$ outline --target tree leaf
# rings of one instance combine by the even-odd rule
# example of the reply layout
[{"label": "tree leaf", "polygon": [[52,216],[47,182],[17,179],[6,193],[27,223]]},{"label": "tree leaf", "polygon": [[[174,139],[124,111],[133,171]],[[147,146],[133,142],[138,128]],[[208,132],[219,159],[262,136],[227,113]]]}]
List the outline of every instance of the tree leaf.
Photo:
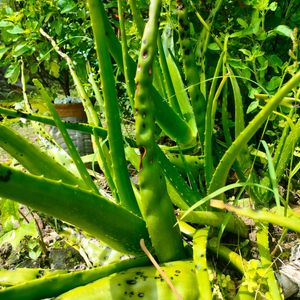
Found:
[{"label": "tree leaf", "polygon": [[13,23],[5,20],[1,20],[0,23],[0,28],[10,27],[13,26]]},{"label": "tree leaf", "polygon": [[19,25],[16,25],[12,28],[7,30],[8,33],[16,35],[16,34],[20,34],[24,33],[24,29]]},{"label": "tree leaf", "polygon": [[13,57],[18,57],[22,55],[31,50],[31,46],[30,48],[27,43],[20,43],[22,44],[18,44],[13,51]]},{"label": "tree leaf", "polygon": [[4,48],[0,48],[0,61],[4,55],[9,49],[10,48],[5,47]]},{"label": "tree leaf", "polygon": [[220,47],[216,44],[218,43],[211,43],[208,45],[208,49],[210,49],[212,51],[220,51]]},{"label": "tree leaf", "polygon": [[257,100],[253,101],[252,101],[248,107],[246,113],[247,114],[251,113],[253,111],[258,107],[259,103],[259,101]]},{"label": "tree leaf", "polygon": [[282,59],[278,56],[274,54],[273,54],[268,57],[269,63],[272,67],[280,67],[284,64],[283,63]]},{"label": "tree leaf", "polygon": [[273,91],[277,89],[281,84],[282,80],[281,77],[277,76],[273,76],[269,82],[267,83],[266,87],[269,91]]},{"label": "tree leaf", "polygon": [[256,9],[260,10],[261,11],[262,11],[268,8],[269,0],[259,0],[256,6]]},{"label": "tree leaf", "polygon": [[237,59],[229,58],[227,61],[230,66],[236,69],[246,69],[248,68],[246,64],[242,62],[242,60],[241,59]]},{"label": "tree leaf", "polygon": [[61,13],[63,14],[68,13],[74,9],[75,7],[76,9],[76,3],[72,0],[59,0],[58,3],[59,8],[61,9]]},{"label": "tree leaf", "polygon": [[35,223],[32,219],[28,224],[22,224],[20,227],[5,234],[0,238],[0,245],[2,245],[5,243],[9,243],[12,245],[13,249],[16,249],[21,241],[25,236],[37,237],[39,235],[38,234]]},{"label": "tree leaf", "polygon": [[15,228],[19,218],[19,214],[18,209],[19,204],[14,202],[14,201],[8,199],[4,199],[0,198],[0,202],[1,222],[2,226],[0,235],[12,230]]},{"label": "tree leaf", "polygon": [[271,11],[276,11],[277,7],[278,7],[278,3],[274,1],[275,2],[270,3],[269,8]]},{"label": "tree leaf", "polygon": [[51,75],[55,77],[55,78],[59,78],[60,75],[59,70],[60,72],[60,68],[59,64],[55,63],[57,62],[51,61],[50,64],[50,71]]},{"label": "tree leaf", "polygon": [[4,75],[4,77],[8,79],[8,82],[13,84],[17,82],[20,72],[20,67],[18,63],[13,63],[15,64],[10,65],[6,71]]},{"label": "tree leaf", "polygon": [[245,55],[249,57],[251,57],[252,54],[251,51],[250,51],[247,49],[239,49],[239,51],[243,53]]},{"label": "tree leaf", "polygon": [[240,18],[237,18],[237,21],[239,25],[245,29],[248,28],[248,23],[244,20]]},{"label": "tree leaf", "polygon": [[281,25],[277,26],[274,30],[273,28],[273,32],[277,33],[277,34],[291,38],[292,36],[293,30],[287,26],[285,25]]}]

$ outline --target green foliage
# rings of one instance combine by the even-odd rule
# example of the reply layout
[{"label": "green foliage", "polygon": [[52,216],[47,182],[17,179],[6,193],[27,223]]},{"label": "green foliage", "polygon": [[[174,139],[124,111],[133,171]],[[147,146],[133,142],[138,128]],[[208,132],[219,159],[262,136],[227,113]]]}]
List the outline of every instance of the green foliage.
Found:
[{"label": "green foliage", "polygon": [[[114,274],[108,277],[100,279],[86,286],[77,288],[58,297],[57,300],[78,299],[85,297],[90,300],[99,298],[113,300],[113,299],[120,300],[129,295],[129,297],[136,296],[139,298],[158,299],[178,299],[174,293],[163,279],[160,273],[151,267],[145,267],[143,268],[133,268],[123,272]],[[194,266],[192,261],[176,261],[162,265],[162,268],[167,276],[173,278],[173,283],[177,290],[183,299],[198,299],[199,295],[198,289],[190,289],[189,286],[196,286],[196,280],[194,272]]]},{"label": "green foliage", "polygon": [[[272,258],[268,243],[268,226],[260,227],[257,237],[260,258],[253,260],[250,253],[244,260],[238,250],[247,243],[248,228],[238,216],[245,216],[258,223],[273,224],[299,232],[299,218],[289,207],[289,195],[279,195],[279,186],[298,178],[299,160],[296,149],[300,138],[298,109],[300,91],[299,42],[297,27],[299,23],[299,4],[295,1],[277,3],[265,0],[241,1],[166,1],[152,0],[148,8],[143,1],[114,2],[104,3],[99,0],[88,0],[88,10],[83,1],[61,0],[56,1],[8,1],[1,7],[4,17],[0,24],[3,41],[0,50],[1,61],[9,66],[5,73],[10,82],[16,82],[20,72],[20,59],[24,61],[27,76],[36,74],[40,67],[59,79],[65,71],[70,76],[87,114],[88,124],[71,124],[60,121],[51,102],[51,92],[38,80],[33,81],[53,117],[48,117],[1,108],[1,114],[57,126],[61,132],[77,171],[73,174],[48,151],[43,151],[8,128],[7,123],[0,125],[0,146],[20,162],[23,169],[0,164],[0,196],[4,199],[2,221],[9,232],[17,215],[16,207],[5,199],[14,200],[79,227],[116,250],[134,255],[135,259],[80,273],[65,274],[28,281],[0,291],[0,299],[16,299],[21,292],[25,300],[59,296],[57,299],[76,299],[88,295],[92,299],[123,299],[124,295],[150,295],[149,299],[173,299],[178,291],[183,298],[196,299],[201,295],[209,300],[219,293],[227,294],[222,287],[230,285],[226,274],[218,280],[210,280],[218,272],[219,264],[211,264],[207,251],[231,264],[244,279],[236,295],[250,298],[257,294],[265,294],[278,300],[281,296],[272,268]],[[111,196],[103,195],[98,183],[89,174],[98,175],[86,168],[66,129],[75,129],[91,133],[95,158],[108,183]],[[122,130],[120,98],[129,99],[128,116],[134,116],[134,126],[130,135]],[[159,267],[148,266],[141,254],[141,250],[155,257],[172,281],[169,286]],[[103,115],[99,117],[90,97],[92,92]],[[225,246],[227,231],[232,235],[230,244],[236,244],[235,248]],[[99,73],[100,89],[94,78],[92,71]],[[31,244],[32,256],[39,254]],[[266,207],[276,207],[273,212],[266,211]],[[139,244],[143,239],[149,251]],[[138,182],[134,184],[132,177],[137,174]],[[223,208],[228,212],[214,211]],[[122,16],[113,17],[118,11]],[[240,202],[245,197],[249,202]]]},{"label": "green foliage", "polygon": [[17,1],[5,0],[0,7],[1,23],[0,21],[1,46],[1,66],[8,66],[4,76],[7,78],[9,83],[16,83],[20,75],[20,60],[24,60],[27,80],[37,76],[45,80],[52,80],[57,79],[66,93],[70,92],[67,79],[68,74],[66,64],[53,50],[51,46],[46,40],[42,38],[39,32],[39,28],[42,27],[50,33],[57,41],[62,49],[67,52],[78,66],[79,74],[82,78],[86,78],[85,65],[87,60],[93,63],[93,42],[91,38],[91,31],[89,17],[85,5],[85,1],[75,1],[70,0],[66,1]]}]

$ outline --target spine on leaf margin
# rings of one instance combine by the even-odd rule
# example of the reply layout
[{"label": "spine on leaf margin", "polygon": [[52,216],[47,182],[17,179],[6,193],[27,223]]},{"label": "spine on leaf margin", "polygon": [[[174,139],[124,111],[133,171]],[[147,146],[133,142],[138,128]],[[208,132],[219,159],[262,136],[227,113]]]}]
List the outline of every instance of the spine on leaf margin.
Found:
[{"label": "spine on leaf margin", "polygon": [[150,5],[149,14],[149,19],[144,31],[136,75],[135,109],[136,127],[136,138],[141,154],[141,158],[139,176],[139,181],[141,198],[139,205],[142,215],[146,223],[155,252],[161,262],[178,259],[184,257],[184,250],[180,234],[179,227],[175,226],[176,220],[171,202],[168,194],[166,190],[166,185],[163,174],[158,161],[156,148],[154,128],[155,124],[154,109],[154,104],[151,91],[153,61],[155,56],[158,31],[158,20],[160,13],[161,1],[157,0],[153,0]]}]

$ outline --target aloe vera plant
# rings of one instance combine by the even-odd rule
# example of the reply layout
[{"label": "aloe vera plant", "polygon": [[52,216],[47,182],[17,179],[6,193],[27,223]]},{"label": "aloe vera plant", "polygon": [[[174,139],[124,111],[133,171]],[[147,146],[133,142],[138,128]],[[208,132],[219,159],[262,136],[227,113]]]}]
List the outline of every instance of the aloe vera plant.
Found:
[{"label": "aloe vera plant", "polygon": [[[221,257],[236,270],[242,280],[241,287],[236,291],[237,299],[250,299],[257,292],[268,293],[277,300],[281,297],[272,268],[272,258],[267,240],[267,228],[259,223],[270,223],[299,232],[299,219],[286,204],[284,209],[279,200],[278,189],[273,180],[280,180],[299,139],[299,121],[291,122],[273,156],[264,142],[269,171],[262,174],[262,184],[254,180],[256,174],[253,167],[256,157],[251,157],[248,144],[290,92],[299,97],[300,71],[296,73],[280,87],[250,122],[245,121],[242,92],[239,79],[230,65],[230,36],[226,33],[222,39],[210,32],[224,1],[217,1],[206,22],[192,3],[176,0],[174,24],[178,24],[178,36],[170,25],[172,16],[165,16],[166,3],[159,0],[150,0],[147,22],[143,22],[138,2],[131,0],[129,4],[141,41],[137,61],[128,53],[126,18],[120,17],[121,40],[116,36],[104,4],[101,0],[87,0],[98,62],[100,83],[98,87],[93,75],[89,75],[89,81],[104,114],[106,128],[102,128],[98,115],[84,88],[84,84],[77,75],[77,67],[68,56],[59,49],[59,45],[42,29],[38,31],[50,41],[54,49],[67,63],[76,89],[81,98],[88,117],[88,124],[67,123],[60,120],[52,105],[49,91],[37,80],[35,84],[46,103],[51,117],[0,107],[0,114],[59,127],[76,170],[72,173],[68,167],[15,132],[4,121],[0,126],[0,146],[22,164],[22,169],[0,163],[0,197],[18,202],[78,227],[118,251],[132,255],[130,259],[84,271],[48,275],[40,270],[25,274],[24,269],[16,270],[18,281],[12,282],[8,273],[0,273],[7,278],[6,288],[0,290],[0,299],[30,299],[53,297],[57,299],[124,299],[128,297],[151,299],[213,299],[228,282],[220,282],[216,269],[209,259],[208,252],[215,258]],[[112,197],[105,197],[77,152],[66,129],[75,129],[91,134],[97,161],[109,185]],[[235,241],[247,240],[249,229],[238,216],[253,218],[261,230],[258,235],[260,258],[250,262],[241,257],[239,250],[228,248],[223,244],[222,233],[233,235]],[[115,65],[125,78],[127,94],[130,100],[135,135],[127,136],[122,130],[115,70]],[[276,205],[277,210],[270,212],[266,210],[257,211],[235,206],[241,196],[253,195],[254,206],[261,204],[256,197],[262,195],[270,206]],[[214,70],[206,70],[206,57],[210,36],[218,46],[218,57],[212,64]],[[254,292],[250,285],[254,264],[265,285]],[[198,38],[193,30],[197,17],[205,26]],[[129,162],[138,174],[138,184],[133,183],[128,167]],[[124,3],[118,0],[118,12],[125,13]],[[235,172],[240,182],[228,184]],[[228,194],[234,199],[232,204],[226,204]],[[295,165],[291,176],[295,176],[300,165]],[[171,36],[169,40],[163,35],[168,29]],[[234,103],[233,108],[229,106],[230,96]],[[271,200],[277,189],[276,202]],[[217,132],[224,132],[225,141]],[[222,196],[223,202],[214,199]],[[229,117],[234,114],[234,123]],[[209,75],[214,77],[203,81]],[[198,52],[201,43],[202,53]],[[218,118],[222,116],[221,126]]]}]

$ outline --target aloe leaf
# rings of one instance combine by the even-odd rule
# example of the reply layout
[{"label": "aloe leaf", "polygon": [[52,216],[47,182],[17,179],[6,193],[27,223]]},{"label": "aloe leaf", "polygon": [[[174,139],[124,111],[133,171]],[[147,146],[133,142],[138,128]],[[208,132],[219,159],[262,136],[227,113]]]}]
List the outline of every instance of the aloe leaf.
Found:
[{"label": "aloe leaf", "polygon": [[[41,34],[47,38],[51,43],[58,54],[66,61],[69,68],[70,73],[72,77],[77,91],[82,101],[83,106],[87,116],[87,119],[90,125],[98,126],[102,124],[101,123],[99,118],[89,97],[86,92],[84,87],[81,81],[77,75],[74,64],[69,56],[61,51],[56,43],[47,33],[40,29]],[[104,163],[104,159],[108,164],[112,164],[110,157],[108,154],[108,150],[106,145],[100,145],[98,138],[94,133],[91,137],[93,148],[96,154],[96,158],[99,165],[103,171],[105,175],[108,180],[108,184],[112,191],[116,200],[118,200],[117,194],[115,192],[115,186],[110,179],[112,177],[112,173],[113,169],[111,168],[109,173],[107,168],[105,168]],[[74,159],[75,163],[86,182],[89,182],[90,185],[96,192],[97,190],[91,181],[82,167],[80,160],[75,152],[71,144],[70,143],[68,147],[70,152]],[[102,100],[101,93],[97,87],[92,75],[89,76],[89,81],[91,84],[95,94],[96,98],[100,105]],[[69,141],[68,137],[66,143],[68,145]],[[102,153],[106,153],[106,156],[101,155]],[[66,134],[62,134],[63,138]],[[102,149],[97,148],[100,146]],[[62,124],[61,122],[58,123]]]},{"label": "aloe leaf", "polygon": [[[143,217],[147,225],[152,244],[158,259],[162,262],[179,259],[184,257],[184,250],[179,228],[176,224],[176,220],[171,200],[167,192],[164,177],[157,156],[155,136],[155,121],[157,113],[154,110],[154,105],[150,87],[151,85],[153,73],[153,64],[155,59],[158,30],[158,19],[160,14],[161,4],[161,0],[154,0],[150,2],[149,13],[149,19],[145,28],[142,40],[142,44],[138,61],[138,66],[136,76],[135,108],[136,140],[141,153],[139,176],[140,198],[138,202]],[[164,216],[162,221],[160,216]]]},{"label": "aloe leaf", "polygon": [[[150,90],[153,99],[156,110],[157,122],[159,125],[169,137],[175,141],[180,144],[187,145],[194,144],[196,137],[191,129],[188,125],[168,104],[162,97],[158,91],[157,91],[151,83]],[[104,25],[107,35],[105,39],[111,54],[122,71],[124,69],[123,62],[122,49],[120,44],[108,19],[104,9],[103,3],[99,1],[97,9],[98,17],[99,21],[101,19]],[[137,66],[131,57],[127,54],[129,56],[127,68],[130,75],[134,78]]]},{"label": "aloe leaf", "polygon": [[52,179],[61,180],[66,183],[74,185],[80,185],[83,189],[87,187],[83,181],[79,178],[75,176],[58,163],[54,158],[50,157],[45,153],[41,151],[38,147],[24,139],[23,137],[7,127],[0,124],[0,146],[12,156],[20,162],[27,170],[33,174],[38,175],[42,175],[48,178]]},{"label": "aloe leaf", "polygon": [[102,88],[105,105],[105,113],[107,122],[108,136],[113,172],[114,180],[119,196],[122,205],[137,214],[140,213],[131,184],[127,168],[127,164],[125,157],[121,127],[121,123],[117,98],[116,92],[114,75],[106,41],[106,31],[101,12],[102,2],[95,0],[89,0],[88,3],[90,11],[96,49],[100,70]]},{"label": "aloe leaf", "polygon": [[[55,121],[51,117],[39,115],[39,114],[23,112],[23,111],[11,109],[0,107],[0,113],[4,115],[16,118],[23,118],[29,120],[36,121],[45,124],[53,126],[56,126]],[[89,124],[81,123],[72,123],[61,120],[65,128],[70,129],[76,130],[92,134],[94,130],[100,138],[107,138],[107,130],[101,127],[97,126],[93,126]]]},{"label": "aloe leaf", "polygon": [[[9,116],[16,118],[23,118],[27,120],[30,120],[53,126],[56,126],[56,124],[52,117],[44,116],[39,114],[31,113],[27,113],[22,111],[0,107],[0,113],[4,115]],[[66,129],[70,129],[92,134],[95,133],[103,140],[107,138],[107,129],[103,128],[104,127],[94,126],[89,124],[83,123],[72,123],[65,121],[61,120],[62,123]],[[135,146],[136,144],[134,140],[129,138],[130,137],[125,137],[126,142],[131,146]]]},{"label": "aloe leaf", "polygon": [[191,190],[189,186],[186,182],[182,175],[180,173],[176,166],[171,163],[163,152],[157,144],[156,146],[157,158],[165,176],[173,186],[182,199],[186,202],[187,205],[191,205],[195,204],[198,200],[202,198],[201,194],[199,192]]},{"label": "aloe leaf", "polygon": [[[277,152],[274,154],[278,157],[275,157],[274,156],[276,176],[278,180],[281,178],[284,173],[284,171],[287,166],[287,164],[290,159],[295,147],[297,144],[300,138],[300,118],[291,130],[282,146],[281,151]],[[277,158],[277,164],[275,165],[276,162],[275,159]]]},{"label": "aloe leaf", "polygon": [[205,176],[207,188],[211,181],[214,169],[213,158],[213,131],[215,120],[216,107],[218,98],[222,88],[226,81],[227,75],[223,76],[223,78],[218,89],[217,84],[219,78],[219,74],[223,63],[223,58],[226,52],[222,52],[219,58],[217,66],[214,73],[214,77],[212,81],[210,92],[208,97],[206,110],[205,121],[205,135],[204,146],[205,168]]},{"label": "aloe leaf", "polygon": [[169,98],[170,103],[174,102],[176,101],[171,98],[173,98],[177,99],[178,104],[183,118],[189,125],[189,126],[193,131],[196,136],[197,132],[196,122],[192,107],[183,82],[181,75],[175,62],[171,53],[167,54],[167,62],[170,73],[171,78],[174,88],[174,92],[176,93],[172,95],[170,100]]},{"label": "aloe leaf", "polygon": [[[30,280],[21,284],[0,290],[0,300],[20,300],[20,294],[23,300],[38,300],[57,296],[72,289],[110,275],[116,272],[120,272],[129,268],[146,265],[148,261],[146,257],[138,257],[136,258],[122,261],[108,265],[82,271],[77,271],[66,274],[57,274],[57,272],[51,275],[42,277],[37,279]],[[40,269],[36,277],[43,275]],[[34,274],[37,272],[34,269]]]},{"label": "aloe leaf", "polygon": [[[221,228],[228,215],[229,219],[225,226],[225,230],[232,233],[236,234],[242,237],[247,238],[249,234],[248,228],[243,221],[238,218],[235,218],[231,215],[222,212],[212,211],[194,211],[187,214],[183,211],[178,212],[178,217],[182,220],[191,223],[201,225],[213,226],[214,227]],[[186,217],[181,217],[184,216]]]},{"label": "aloe leaf", "polygon": [[208,271],[206,250],[207,246],[207,240],[209,231],[209,227],[197,230],[193,236],[193,260],[195,264],[196,268],[196,276],[200,293],[200,298],[208,300],[212,299],[212,292],[210,280]]},{"label": "aloe leaf", "polygon": [[[122,57],[123,58],[124,74],[127,92],[129,97],[131,108],[134,109],[134,78],[130,76],[129,71],[127,66],[129,57],[127,54],[128,52],[126,33],[125,23],[125,19],[123,7],[124,3],[120,0],[118,0],[118,10],[120,29],[121,35]],[[129,1],[129,2],[131,6],[132,7],[136,8],[135,1]],[[133,10],[132,13],[133,13],[133,17],[137,17],[136,10]],[[138,15],[139,17],[140,19],[140,15]]]},{"label": "aloe leaf", "polygon": [[300,80],[300,72],[298,72],[282,87],[276,93],[271,99],[246,127],[235,140],[225,153],[222,158],[217,167],[213,175],[208,191],[210,193],[216,190],[220,187],[224,186],[229,171],[232,165],[238,156],[240,151],[248,142],[262,125],[270,115],[275,108],[279,105],[282,100],[289,92],[291,90],[299,84]]},{"label": "aloe leaf", "polygon": [[[270,188],[263,186],[260,184],[253,183],[249,182],[238,182],[236,183],[227,185],[220,188],[211,193],[206,196],[201,198],[202,199],[195,203],[190,207],[189,207],[182,217],[183,218],[184,218],[191,212],[195,210],[205,204],[210,200],[215,198],[229,190],[241,187],[253,186],[255,187],[264,188],[269,191],[273,191]],[[212,206],[211,202],[210,205]]]},{"label": "aloe leaf", "polygon": [[204,141],[205,124],[205,120],[206,100],[201,92],[199,83],[200,79],[199,72],[194,53],[194,49],[193,40],[190,34],[190,27],[188,13],[187,4],[185,0],[178,0],[177,3],[177,12],[178,20],[179,38],[180,46],[183,63],[184,72],[188,86],[188,91],[189,93],[194,115],[201,144],[203,145]]},{"label": "aloe leaf", "polygon": [[238,254],[225,246],[219,244],[218,240],[217,238],[213,238],[208,241],[207,246],[209,250],[219,257],[220,257],[225,260],[229,263],[233,265],[241,274],[243,274],[248,263],[245,259],[242,258],[240,254]]},{"label": "aloe leaf", "polygon": [[[243,130],[244,130],[245,126],[242,97],[239,85],[236,77],[235,77],[233,72],[229,65],[226,65],[229,75],[229,77],[231,84],[233,92],[235,108],[235,121],[234,119],[235,125],[235,137],[236,139]],[[251,167],[251,162],[249,158],[249,154],[247,144],[240,150],[240,154],[238,159],[239,165],[241,166],[243,173],[246,170]]]},{"label": "aloe leaf", "polygon": [[[138,299],[161,299],[176,300],[180,299],[174,293],[163,279],[157,270],[152,266],[142,267],[132,268],[125,271],[113,274],[111,276],[101,279],[89,284],[70,291],[56,298],[58,300],[71,300],[84,299],[91,300],[102,299],[109,300],[124,299],[134,297]],[[167,277],[172,278],[172,284],[175,288],[182,299],[195,300],[199,300],[199,291],[195,274],[194,261],[175,261],[173,262],[166,263],[161,266],[161,268]]]},{"label": "aloe leaf", "polygon": [[281,209],[276,211],[276,213],[263,210],[256,211],[249,208],[237,208],[233,206],[226,204],[219,200],[213,200],[212,206],[225,209],[238,215],[246,217],[251,218],[257,222],[261,222],[270,223],[283,227],[285,227],[291,230],[300,233],[300,219],[296,216],[290,211],[287,212],[287,216],[283,216],[283,212]]},{"label": "aloe leaf", "polygon": [[261,223],[257,223],[258,229],[256,234],[258,250],[259,251],[261,263],[263,268],[265,272],[264,277],[266,277],[269,288],[269,295],[272,297],[270,298],[276,300],[280,300],[282,299],[278,283],[275,276],[273,269],[273,263],[269,247],[269,234],[268,225]]},{"label": "aloe leaf", "polygon": [[101,169],[105,176],[108,186],[109,186],[113,196],[115,200],[119,202],[119,197],[117,189],[115,183],[113,179],[113,172],[111,164],[110,165],[111,160],[109,154],[109,150],[105,146],[104,144],[100,144],[99,137],[96,133],[95,131],[94,133],[94,137],[93,141],[95,144],[95,153],[94,153],[100,162]]},{"label": "aloe leaf", "polygon": [[289,120],[287,119],[284,129],[283,129],[276,148],[274,152],[273,158],[274,166],[276,167],[281,157],[281,153],[286,144],[286,140],[291,131],[294,127],[293,121],[291,119],[293,116],[294,112],[295,111],[291,110],[288,117],[291,121],[287,121]]},{"label": "aloe leaf", "polygon": [[11,270],[1,269],[0,272],[0,282],[2,286],[12,286],[27,282],[38,278],[42,276],[53,276],[59,274],[66,273],[69,271],[65,270],[50,270],[38,268],[18,268]]},{"label": "aloe leaf", "polygon": [[48,179],[38,176],[23,173],[23,172],[1,165],[0,166],[0,196],[22,203],[47,214],[70,223],[81,228],[96,237],[102,240],[115,249],[125,253],[140,253],[139,241],[141,238],[148,240],[148,235],[144,221],[130,212],[99,195],[61,182]]},{"label": "aloe leaf", "polygon": [[[197,200],[201,199],[201,194],[195,191],[191,190],[176,166],[172,163],[169,160],[161,149],[156,144],[156,149],[159,163],[163,171],[164,175],[167,180],[167,186],[168,192],[174,205],[182,209],[188,209],[189,205],[194,204]],[[139,161],[139,157],[135,150],[132,148],[127,147],[126,151],[126,155],[128,159],[134,167],[138,170]],[[194,161],[198,164],[197,160]],[[199,162],[201,165],[201,160]]]},{"label": "aloe leaf", "polygon": [[184,174],[187,172],[191,173],[196,179],[202,172],[203,174],[204,166],[204,161],[203,157],[199,156],[187,155],[180,154],[180,155],[176,153],[165,152],[165,154],[169,161],[177,167],[180,173]]},{"label": "aloe leaf", "polygon": [[263,139],[262,144],[265,150],[268,162],[268,167],[269,175],[271,182],[275,200],[277,207],[280,207],[280,196],[278,188],[278,183],[274,166],[270,151],[266,142]]},{"label": "aloe leaf", "polygon": [[136,26],[138,32],[139,38],[141,38],[143,34],[144,26],[144,20],[143,20],[141,11],[138,8],[138,4],[137,6],[136,0],[128,0],[133,17],[134,22]]},{"label": "aloe leaf", "polygon": [[[173,110],[182,117],[180,108],[176,97],[175,92],[174,86],[172,81],[170,72],[168,67],[167,58],[166,58],[169,54],[165,53],[164,46],[162,40],[162,36],[158,36],[158,42],[159,60],[163,75],[167,97],[169,103]],[[172,30],[167,26],[165,30]]]},{"label": "aloe leaf", "polygon": [[51,97],[49,95],[41,83],[41,82],[36,79],[32,80],[43,97],[51,114],[52,114],[54,120],[64,140],[72,158],[83,181],[86,183],[87,187],[94,190],[97,194],[99,191],[97,187],[92,179],[89,174],[84,164],[81,159],[80,155],[77,150],[67,130],[64,126],[59,116],[52,103]]}]

